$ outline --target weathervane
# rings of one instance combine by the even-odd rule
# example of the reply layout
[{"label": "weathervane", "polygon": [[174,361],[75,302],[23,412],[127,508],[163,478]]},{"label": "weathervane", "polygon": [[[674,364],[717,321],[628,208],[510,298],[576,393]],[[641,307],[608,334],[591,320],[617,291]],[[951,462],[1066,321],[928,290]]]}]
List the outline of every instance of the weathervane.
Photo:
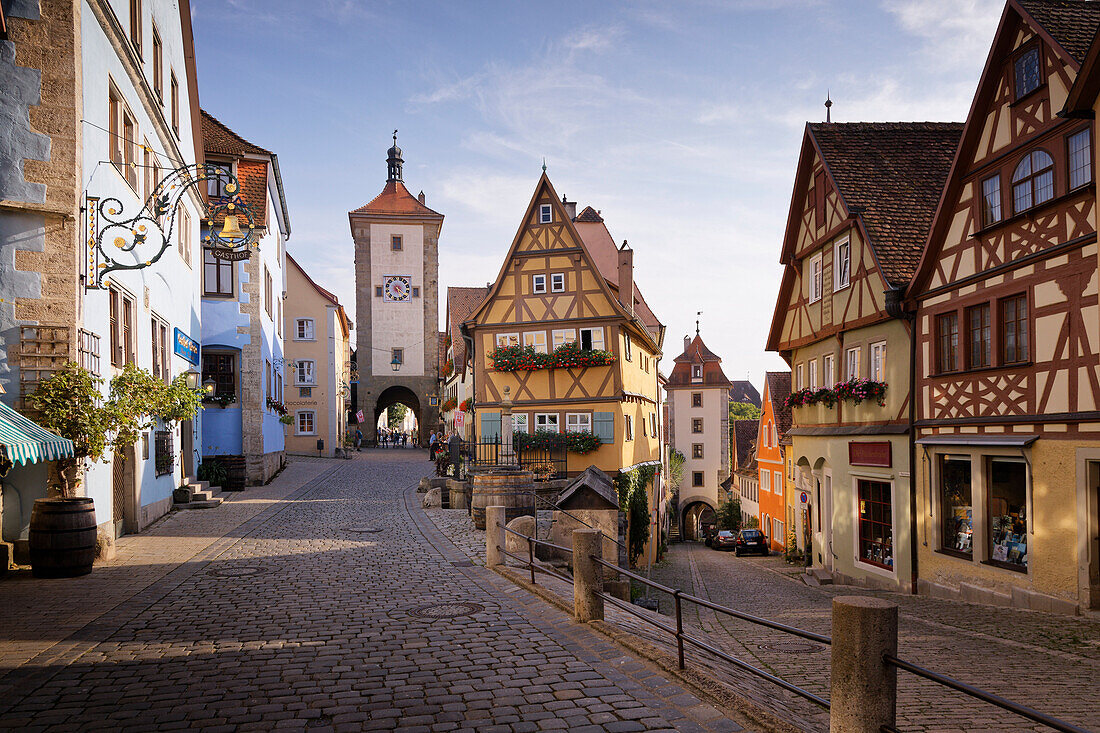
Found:
[{"label": "weathervane", "polygon": [[699,336],[700,330],[700,323],[699,316],[700,318],[702,312],[698,310],[697,314],[696,325],[696,336]]},{"label": "weathervane", "polygon": [[[223,168],[206,164],[189,164],[170,171],[154,189],[136,215],[125,218],[122,201],[113,196],[103,199],[89,195],[86,200],[87,235],[86,288],[102,288],[105,277],[111,272],[143,269],[156,263],[170,246],[178,209],[187,191],[207,180],[223,180],[226,196],[210,199],[203,216],[209,228],[209,233],[203,237],[203,244],[212,248],[214,256],[228,260],[244,260],[250,256],[249,247],[256,238],[254,215],[239,195],[240,187],[238,179]],[[216,218],[225,215],[220,232],[214,226]],[[247,230],[241,230],[239,220],[243,216],[247,221]],[[160,222],[167,217],[167,230]],[[130,254],[131,258],[124,257],[121,253]]]}]

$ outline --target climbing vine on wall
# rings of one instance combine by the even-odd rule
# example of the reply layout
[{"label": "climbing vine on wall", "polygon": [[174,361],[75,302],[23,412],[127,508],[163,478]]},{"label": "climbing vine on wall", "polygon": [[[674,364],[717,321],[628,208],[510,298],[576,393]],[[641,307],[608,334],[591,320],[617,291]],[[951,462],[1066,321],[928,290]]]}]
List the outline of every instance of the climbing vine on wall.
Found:
[{"label": "climbing vine on wall", "polygon": [[628,531],[627,544],[630,563],[634,564],[643,551],[650,537],[650,511],[647,489],[656,473],[656,466],[641,466],[626,472],[619,473],[614,479],[619,499],[620,510],[626,512],[628,519]]}]

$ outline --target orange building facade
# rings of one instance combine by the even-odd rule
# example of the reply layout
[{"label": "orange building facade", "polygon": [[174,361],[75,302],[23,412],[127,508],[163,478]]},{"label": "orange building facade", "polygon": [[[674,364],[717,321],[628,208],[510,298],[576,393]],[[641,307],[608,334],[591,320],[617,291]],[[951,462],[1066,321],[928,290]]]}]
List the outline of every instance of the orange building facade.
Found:
[{"label": "orange building facade", "polygon": [[790,409],[785,403],[790,391],[790,373],[768,372],[766,376],[757,443],[757,458],[759,482],[759,522],[773,550],[782,551],[785,546],[786,525],[785,520],[786,507],[784,470],[784,452],[779,440],[790,426]]}]

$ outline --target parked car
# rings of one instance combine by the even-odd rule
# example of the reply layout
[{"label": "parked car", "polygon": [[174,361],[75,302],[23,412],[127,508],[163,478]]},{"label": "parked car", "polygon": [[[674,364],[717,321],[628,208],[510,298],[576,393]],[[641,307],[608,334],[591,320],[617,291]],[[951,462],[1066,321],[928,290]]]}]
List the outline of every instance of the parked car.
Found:
[{"label": "parked car", "polygon": [[744,529],[739,531],[735,541],[734,550],[736,557],[746,553],[755,552],[766,556],[770,554],[767,540],[762,532],[758,529]]},{"label": "parked car", "polygon": [[736,545],[736,534],[728,530],[720,530],[713,539],[711,545],[715,550],[725,550],[734,549]]}]

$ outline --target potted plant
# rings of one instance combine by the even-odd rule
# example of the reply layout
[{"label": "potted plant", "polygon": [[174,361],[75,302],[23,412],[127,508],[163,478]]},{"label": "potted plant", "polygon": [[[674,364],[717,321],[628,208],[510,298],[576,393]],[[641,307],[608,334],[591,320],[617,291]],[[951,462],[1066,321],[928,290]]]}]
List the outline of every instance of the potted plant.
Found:
[{"label": "potted plant", "polygon": [[58,460],[49,497],[36,500],[32,511],[29,539],[32,570],[37,577],[71,577],[90,573],[95,555],[97,527],[93,499],[79,495],[86,461],[98,462],[108,449],[118,450],[134,444],[142,431],[152,426],[158,418],[169,422],[193,418],[199,407],[199,392],[187,388],[182,374],[170,386],[131,363],[111,381],[106,399],[102,393],[103,381],[74,362],[70,362],[39,384],[29,398],[40,426],[74,442],[74,457]]}]

